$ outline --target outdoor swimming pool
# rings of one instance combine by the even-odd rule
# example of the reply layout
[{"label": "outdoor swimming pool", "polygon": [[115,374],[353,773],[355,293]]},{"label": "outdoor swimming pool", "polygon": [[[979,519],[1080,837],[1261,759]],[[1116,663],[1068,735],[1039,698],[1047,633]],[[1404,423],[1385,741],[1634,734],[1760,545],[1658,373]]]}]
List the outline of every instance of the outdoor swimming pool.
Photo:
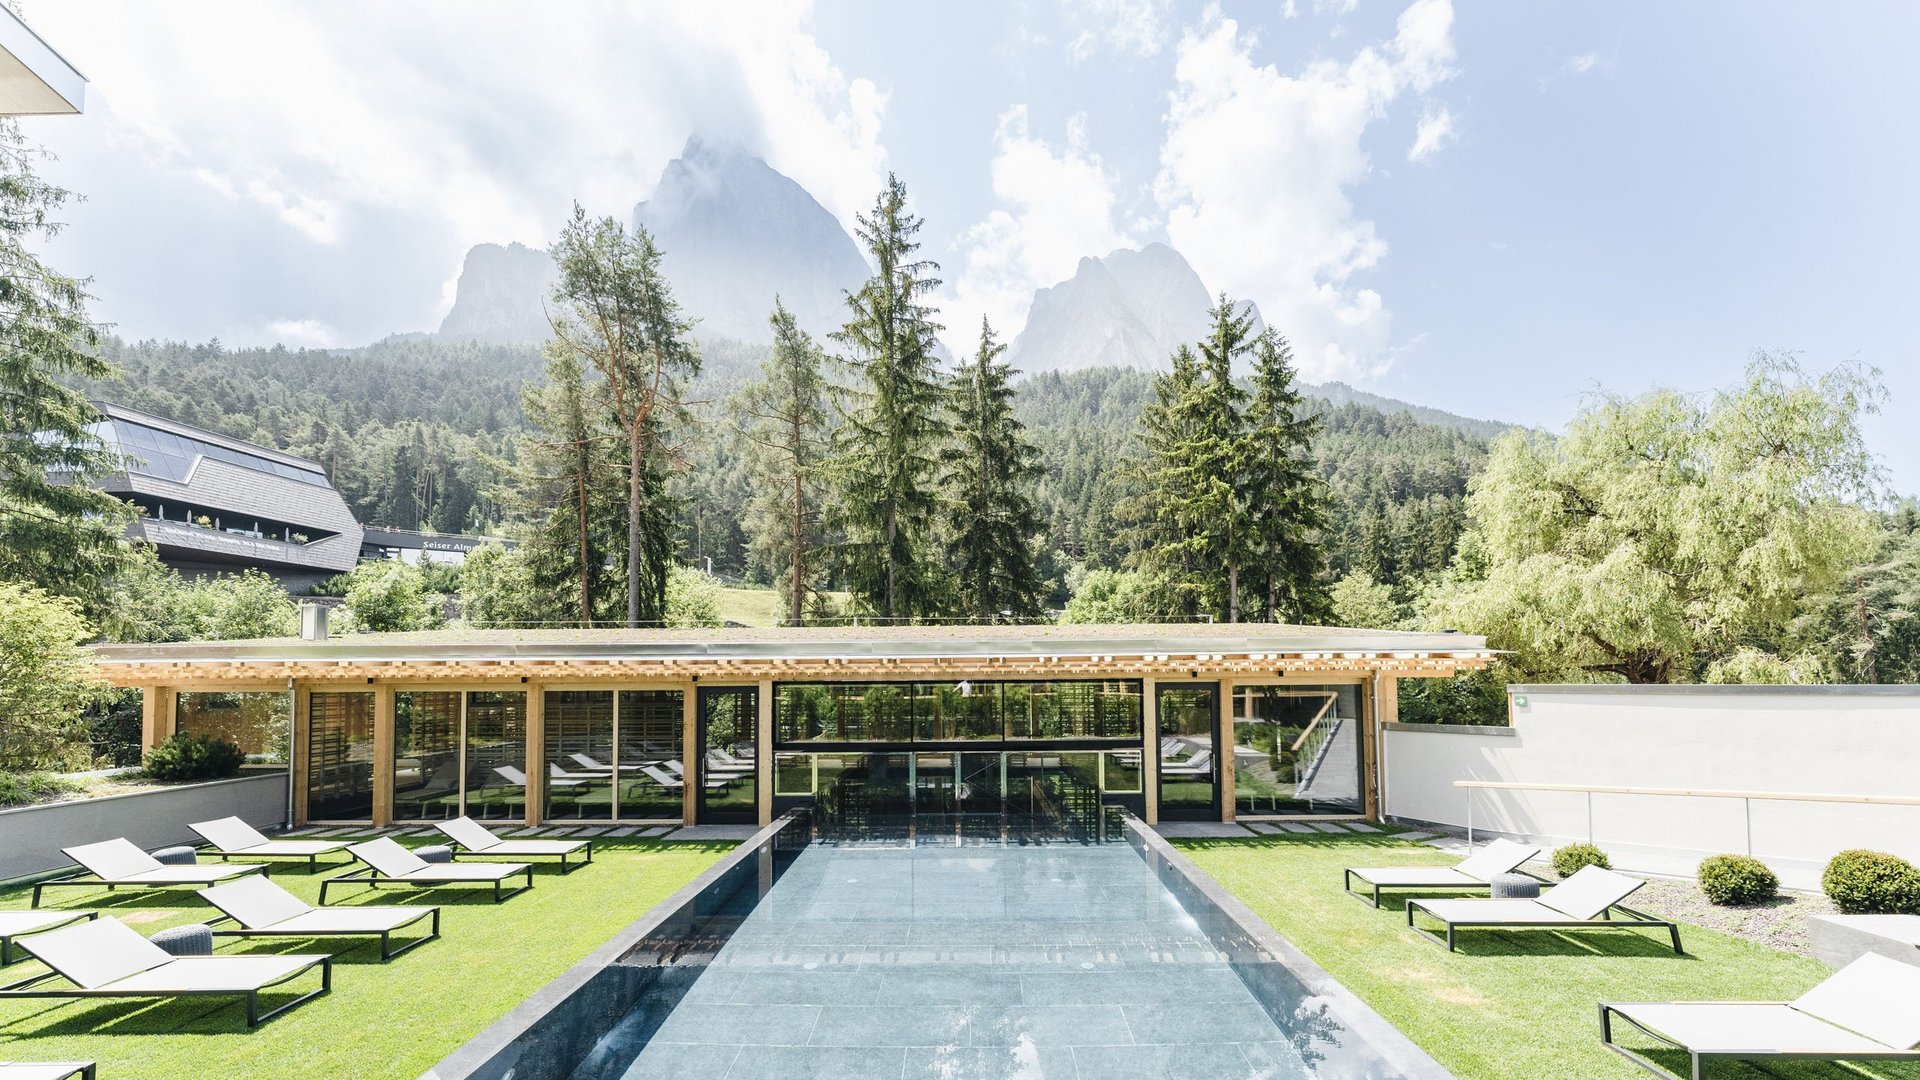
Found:
[{"label": "outdoor swimming pool", "polygon": [[435,1076],[624,1080],[777,1077],[1090,1078],[1094,1077],[1325,1078],[1444,1077],[1439,1067],[1245,912],[1143,826],[1130,822],[1121,843],[817,844],[777,851],[770,839],[697,893],[706,900],[660,926],[515,1032],[500,1032],[477,1069],[444,1067]]}]

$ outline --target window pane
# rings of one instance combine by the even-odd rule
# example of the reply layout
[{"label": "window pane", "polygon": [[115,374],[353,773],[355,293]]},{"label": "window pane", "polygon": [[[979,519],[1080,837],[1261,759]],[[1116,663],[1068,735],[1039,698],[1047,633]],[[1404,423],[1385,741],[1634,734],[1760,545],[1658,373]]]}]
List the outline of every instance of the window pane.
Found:
[{"label": "window pane", "polygon": [[459,692],[399,692],[395,694],[394,791],[394,816],[396,820],[432,820],[457,817],[460,791],[459,738]]},{"label": "window pane", "polygon": [[177,695],[176,732],[221,739],[234,744],[247,754],[250,761],[280,764],[287,763],[291,737],[291,693],[283,691],[237,693],[181,693]]},{"label": "window pane", "polygon": [[607,820],[613,817],[614,753],[614,695],[612,691],[550,691],[545,694],[545,766],[548,771],[545,815],[554,820]]},{"label": "window pane", "polygon": [[505,819],[525,817],[526,701],[525,692],[475,691],[467,694],[465,812],[472,817]]},{"label": "window pane", "polygon": [[313,820],[370,820],[372,813],[373,782],[372,737],[374,695],[370,692],[316,692],[310,695],[308,762],[308,819]]},{"label": "window pane", "polygon": [[698,820],[704,823],[749,823],[758,821],[756,736],[758,690],[752,687],[703,688],[699,693],[700,721],[706,750],[699,776],[702,782]]},{"label": "window pane", "polygon": [[680,820],[684,817],[683,788],[679,770],[683,771],[684,697],[679,690],[627,690],[619,692],[619,759],[621,782],[619,814],[622,819],[655,819]]},{"label": "window pane", "polygon": [[1236,802],[1242,813],[1358,813],[1363,809],[1359,739],[1361,696],[1357,684],[1236,686],[1232,713],[1236,760]]}]

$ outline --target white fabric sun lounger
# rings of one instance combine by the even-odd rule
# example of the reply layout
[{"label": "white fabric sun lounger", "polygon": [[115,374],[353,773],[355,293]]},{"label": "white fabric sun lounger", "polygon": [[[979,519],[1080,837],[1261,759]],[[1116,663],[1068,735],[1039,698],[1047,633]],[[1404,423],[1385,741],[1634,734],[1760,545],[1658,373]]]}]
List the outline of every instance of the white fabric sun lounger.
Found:
[{"label": "white fabric sun lounger", "polygon": [[[580,840],[502,839],[466,816],[449,821],[435,823],[435,827],[468,854],[515,858],[558,857],[562,874],[592,862],[592,843],[590,839]],[[577,853],[584,853],[584,862],[570,865],[569,857]]]},{"label": "white fabric sun lounger", "polygon": [[265,872],[264,864],[236,865],[164,865],[123,837],[112,840],[63,849],[64,853],[83,869],[67,876],[37,882],[33,887],[32,906],[37,908],[41,902],[43,890],[50,887],[105,887],[109,892],[121,887],[141,887],[204,886],[250,874]]},{"label": "white fabric sun lounger", "polygon": [[1349,894],[1366,900],[1367,894],[1351,888],[1355,878],[1371,887],[1371,903],[1378,908],[1383,888],[1467,892],[1490,889],[1492,879],[1498,875],[1517,871],[1520,866],[1540,853],[1540,849],[1502,838],[1495,840],[1452,867],[1395,867],[1349,868],[1344,871],[1343,886]]},{"label": "white fabric sun lounger", "polygon": [[[646,766],[643,770],[644,774],[670,792],[684,790],[685,782],[682,777],[673,775],[653,766]],[[705,782],[704,786],[708,790],[715,790],[726,786],[729,781],[722,779],[713,779]]]},{"label": "white fabric sun lounger", "polygon": [[[390,838],[382,837],[349,847],[356,858],[366,864],[366,868],[327,878],[322,881],[320,903],[326,905],[329,887],[341,883],[361,882],[377,887],[384,884],[400,884],[424,887],[479,883],[492,885],[496,904],[533,887],[532,867],[525,863],[428,863]],[[502,891],[507,878],[524,876],[526,884],[510,891]]]},{"label": "white fabric sun lounger", "polygon": [[1208,777],[1212,775],[1212,750],[1201,749],[1183,762],[1173,763],[1164,761],[1160,767],[1160,775],[1167,776],[1192,778],[1201,777]]},{"label": "white fabric sun lounger", "polygon": [[[510,785],[525,789],[527,782],[527,775],[515,766],[495,766],[493,771],[508,781]],[[552,788],[569,788],[584,785],[591,779],[605,779],[601,777],[549,777],[548,786]]]},{"label": "white fabric sun lounger", "polygon": [[207,841],[213,854],[218,855],[223,862],[234,857],[246,859],[281,858],[302,859],[308,862],[309,873],[317,872],[319,856],[344,851],[347,845],[344,841],[322,840],[272,840],[238,817],[230,817],[192,824],[188,827]]},{"label": "white fabric sun lounger", "polygon": [[1920,1060],[1920,967],[1869,952],[1792,1002],[1673,1002],[1603,1003],[1599,1005],[1602,1044],[1658,1076],[1672,1075],[1653,1062],[1614,1041],[1613,1020],[1616,1016],[1649,1036],[1689,1055],[1693,1080],[1701,1080],[1705,1063],[1713,1059],[1784,1060]]},{"label": "white fabric sun lounger", "polygon": [[[250,1027],[331,990],[331,956],[305,954],[174,957],[113,917],[107,917],[24,939],[21,946],[52,970],[0,989],[0,999],[12,998],[225,996],[245,998]],[[321,973],[321,987],[265,1013],[259,1012],[259,994],[318,967]],[[71,987],[43,988],[43,984],[63,978]]]},{"label": "white fabric sun lounger", "polygon": [[[313,908],[267,878],[251,877],[200,891],[199,895],[222,912],[225,920],[212,920],[215,935],[241,937],[291,937],[378,936],[382,962],[439,937],[440,908],[433,906],[362,906]],[[392,933],[427,918],[431,920],[428,934],[410,940],[397,949],[391,946]],[[230,920],[236,929],[217,929],[217,923]]]},{"label": "white fabric sun lounger", "polygon": [[[1683,952],[1677,924],[1623,907],[1620,902],[1644,884],[1638,879],[1591,865],[1544,891],[1538,899],[1500,899],[1408,900],[1406,908],[1408,926],[1438,940],[1438,936],[1415,925],[1414,916],[1417,910],[1444,924],[1446,946],[1451,952],[1456,946],[1456,931],[1461,928],[1532,929],[1569,930],[1623,928],[1656,928],[1668,930],[1675,954]],[[1626,918],[1613,918],[1615,910]]]},{"label": "white fabric sun lounger", "polygon": [[[580,753],[574,753],[567,755],[583,768],[594,772],[609,773],[616,771],[614,766],[605,764],[588,755]],[[637,771],[642,767],[637,764],[623,764],[617,767],[619,771]]]},{"label": "white fabric sun lounger", "polygon": [[0,967],[16,962],[13,944],[14,938],[55,929],[77,922],[97,918],[98,913],[91,910],[56,910],[52,911],[22,910],[0,910]]},{"label": "white fabric sun lounger", "polygon": [[29,1063],[13,1062],[0,1062],[0,1080],[76,1080],[96,1080],[96,1062]]}]

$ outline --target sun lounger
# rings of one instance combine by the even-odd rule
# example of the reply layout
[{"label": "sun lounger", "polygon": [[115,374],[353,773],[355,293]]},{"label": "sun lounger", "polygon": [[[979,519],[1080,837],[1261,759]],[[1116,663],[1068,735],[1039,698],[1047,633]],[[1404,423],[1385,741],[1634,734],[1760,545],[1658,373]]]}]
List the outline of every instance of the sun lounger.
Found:
[{"label": "sun lounger", "polygon": [[52,887],[105,887],[109,892],[121,887],[161,888],[166,887],[201,887],[246,875],[265,871],[265,865],[164,865],[123,837],[113,840],[63,849],[64,853],[83,869],[72,874],[35,883],[31,903],[36,909],[41,902],[43,890]]},{"label": "sun lounger", "polygon": [[[250,1027],[331,990],[331,957],[301,954],[174,957],[114,918],[108,917],[23,939],[21,946],[52,970],[0,989],[0,998],[131,997],[169,998],[199,996],[244,997]],[[319,967],[321,987],[265,1013],[259,1012],[259,994]],[[63,979],[69,987],[45,986]]]},{"label": "sun lounger", "polygon": [[0,1080],[81,1080],[96,1080],[96,1062],[29,1063],[15,1062],[0,1062]]},{"label": "sun lounger", "polygon": [[[430,888],[458,884],[492,884],[495,903],[533,888],[532,866],[524,863],[482,864],[428,863],[390,838],[383,837],[348,848],[367,867],[322,880],[320,902],[325,906],[329,888],[335,884],[360,882],[377,887],[384,884],[399,884]],[[525,885],[507,892],[502,890],[507,878],[525,877]]]},{"label": "sun lounger", "polygon": [[[268,878],[253,877],[203,890],[198,894],[224,914],[209,924],[217,936],[306,938],[344,936],[378,936],[383,962],[439,937],[440,908],[433,906],[389,906],[311,907]],[[391,942],[392,932],[430,918],[429,932],[393,949]],[[224,921],[231,921],[237,928],[219,928]]]},{"label": "sun lounger", "polygon": [[309,873],[317,872],[319,856],[345,851],[345,841],[321,840],[272,840],[238,817],[228,817],[219,820],[190,824],[189,828],[206,840],[210,846],[210,853],[218,855],[223,862],[235,857],[249,859],[291,858],[308,861]]},{"label": "sun lounger", "polygon": [[[561,873],[566,873],[592,861],[592,840],[502,839],[469,818],[462,817],[437,823],[433,826],[444,834],[468,854],[516,858],[559,857]],[[569,857],[577,853],[584,853],[584,862],[570,865]]]},{"label": "sun lounger", "polygon": [[13,944],[15,938],[59,928],[77,922],[97,918],[97,912],[89,910],[67,910],[44,911],[0,910],[0,967],[16,962]]},{"label": "sun lounger", "polygon": [[1343,886],[1348,893],[1362,899],[1368,899],[1367,893],[1355,891],[1351,886],[1356,878],[1370,887],[1372,905],[1379,908],[1383,888],[1437,891],[1466,892],[1490,889],[1492,879],[1497,875],[1516,871],[1521,865],[1539,854],[1540,849],[1502,838],[1495,840],[1452,867],[1349,868],[1344,871]]},{"label": "sun lounger", "polygon": [[[673,775],[653,766],[647,766],[642,769],[645,775],[669,791],[682,791],[686,784],[681,777]],[[713,779],[705,782],[704,786],[708,790],[715,790],[725,787],[729,781],[722,779]]]},{"label": "sun lounger", "polygon": [[[492,770],[506,780],[512,786],[525,789],[527,777],[523,771],[513,766],[496,766]],[[604,777],[550,777],[548,784],[549,788],[572,788],[581,786],[594,779],[604,779]],[[557,767],[552,771],[558,772]]]},{"label": "sun lounger", "polygon": [[[1407,902],[1407,924],[1420,931],[1413,918],[1420,911],[1444,924],[1447,949],[1454,950],[1458,928],[1586,930],[1590,929],[1655,928],[1668,930],[1675,953],[1683,952],[1677,924],[1623,907],[1620,902],[1643,885],[1642,881],[1591,865],[1544,891],[1538,899],[1465,899],[1443,900],[1414,899]],[[1422,929],[1422,933],[1438,940],[1438,936]],[[1612,917],[1617,910],[1624,918]]]},{"label": "sun lounger", "polygon": [[1201,749],[1183,762],[1163,762],[1160,768],[1160,774],[1164,776],[1196,778],[1194,777],[1210,777],[1212,773],[1212,754],[1211,750]]},{"label": "sun lounger", "polygon": [[1701,1080],[1705,1063],[1713,1059],[1862,1061],[1869,1060],[1920,1060],[1920,968],[1872,953],[1862,956],[1793,1002],[1678,1002],[1600,1003],[1599,1008],[1602,1044],[1657,1076],[1672,1075],[1655,1063],[1614,1041],[1613,1020],[1616,1016],[1656,1040],[1689,1055],[1692,1080]]},{"label": "sun lounger", "polygon": [[[589,755],[578,753],[574,753],[567,755],[583,768],[594,772],[611,773],[615,771],[615,766],[604,764]],[[637,764],[623,764],[617,767],[619,771],[637,771],[642,767]]]}]

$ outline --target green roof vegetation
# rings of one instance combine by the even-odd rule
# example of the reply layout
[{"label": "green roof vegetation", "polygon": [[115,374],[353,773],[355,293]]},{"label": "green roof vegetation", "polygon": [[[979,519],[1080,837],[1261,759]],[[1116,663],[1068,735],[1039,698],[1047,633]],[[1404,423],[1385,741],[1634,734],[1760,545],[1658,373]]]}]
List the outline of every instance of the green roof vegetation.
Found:
[{"label": "green roof vegetation", "polygon": [[[419,1075],[707,868],[735,845],[596,838],[593,863],[562,877],[552,865],[536,865],[536,888],[496,906],[489,891],[478,888],[337,890],[333,904],[441,904],[441,939],[382,964],[377,940],[218,939],[221,954],[336,952],[332,992],[248,1031],[238,1000],[203,998],[166,1002],[140,999],[24,1000],[0,1002],[0,1060],[99,1060],[101,1077],[122,1080],[337,1078],[399,1078]],[[53,892],[45,907],[100,910],[149,935],[158,929],[206,920],[219,914],[187,890],[143,890],[127,894],[67,888]],[[271,879],[313,904],[325,875],[276,868]],[[0,982],[14,982],[45,970],[28,960],[3,969]],[[0,891],[0,908],[26,908],[29,889]],[[311,978],[289,984],[297,994],[313,987]],[[291,997],[266,995],[263,1010]]]}]

